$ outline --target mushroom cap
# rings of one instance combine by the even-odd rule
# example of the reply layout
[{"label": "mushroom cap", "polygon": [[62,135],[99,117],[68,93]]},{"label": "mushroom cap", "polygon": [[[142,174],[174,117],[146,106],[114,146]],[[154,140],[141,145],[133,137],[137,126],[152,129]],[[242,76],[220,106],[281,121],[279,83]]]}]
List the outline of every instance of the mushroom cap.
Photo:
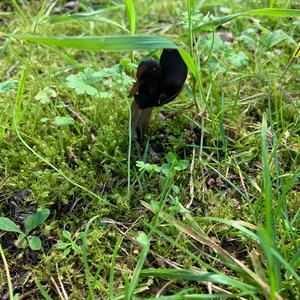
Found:
[{"label": "mushroom cap", "polygon": [[187,67],[180,55],[177,49],[164,49],[160,58],[160,63],[152,59],[147,60],[140,63],[137,70],[137,80],[130,93],[130,96],[133,96],[139,107],[141,109],[162,105],[169,102],[178,96],[182,89],[187,76]]},{"label": "mushroom cap", "polygon": [[161,77],[162,75],[162,70],[160,64],[156,61],[152,59],[148,59],[148,60],[141,62],[138,67],[137,72],[137,77],[138,79],[147,78],[152,78],[157,79]]},{"label": "mushroom cap", "polygon": [[174,99],[179,95],[182,90],[185,81],[187,77],[188,70],[186,65],[177,49],[164,49],[160,58],[160,65],[162,69],[163,76],[159,86],[160,92],[159,100],[159,105],[163,105],[169,102]]}]

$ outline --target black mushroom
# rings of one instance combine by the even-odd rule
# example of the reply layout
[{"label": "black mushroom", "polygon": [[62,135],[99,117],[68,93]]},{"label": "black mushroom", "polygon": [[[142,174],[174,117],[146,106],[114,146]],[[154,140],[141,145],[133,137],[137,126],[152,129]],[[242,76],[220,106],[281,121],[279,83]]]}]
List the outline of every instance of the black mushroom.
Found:
[{"label": "black mushroom", "polygon": [[187,67],[180,54],[177,49],[164,49],[161,55],[159,63],[153,59],[149,59],[140,63],[137,70],[137,79],[129,95],[134,97],[134,101],[131,107],[132,115],[132,129],[133,137],[140,140],[145,132],[153,107],[164,105],[177,97],[181,92],[187,76]]}]

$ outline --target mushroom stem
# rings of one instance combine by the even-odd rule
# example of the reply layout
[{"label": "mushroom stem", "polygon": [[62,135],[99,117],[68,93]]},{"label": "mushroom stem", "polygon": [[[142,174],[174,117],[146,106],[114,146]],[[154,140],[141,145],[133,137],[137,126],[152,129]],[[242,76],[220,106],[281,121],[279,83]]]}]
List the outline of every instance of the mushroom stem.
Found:
[{"label": "mushroom stem", "polygon": [[152,111],[152,107],[143,109],[140,109],[137,104],[134,100],[131,106],[132,123],[131,127],[132,131],[132,137],[138,141],[140,141],[143,137],[148,126],[150,118]]}]

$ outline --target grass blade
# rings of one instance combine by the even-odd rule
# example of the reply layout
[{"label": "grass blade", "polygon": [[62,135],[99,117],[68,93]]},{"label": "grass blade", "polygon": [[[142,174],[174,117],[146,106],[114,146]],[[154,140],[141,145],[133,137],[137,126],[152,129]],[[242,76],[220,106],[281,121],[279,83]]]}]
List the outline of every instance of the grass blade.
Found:
[{"label": "grass blade", "polygon": [[300,9],[279,9],[265,8],[263,9],[251,10],[234,14],[216,18],[208,22],[202,24],[194,28],[193,31],[194,33],[203,31],[210,30],[239,17],[242,16],[249,16],[256,15],[263,16],[284,17],[299,17],[300,15]]},{"label": "grass blade", "polygon": [[262,126],[262,130],[261,134],[262,138],[262,149],[263,171],[264,194],[265,202],[265,208],[266,224],[266,228],[270,241],[271,245],[275,239],[275,231],[273,208],[272,189],[270,171],[268,154],[267,137],[267,124],[265,114],[263,117]]},{"label": "grass blade", "polygon": [[112,257],[110,269],[109,280],[109,291],[110,299],[113,299],[114,295],[113,296],[114,278],[114,274],[116,262],[116,257],[120,246],[122,241],[122,235],[119,235],[116,243],[115,246]]},{"label": "grass blade", "polygon": [[140,254],[138,262],[136,266],[131,280],[126,294],[126,300],[130,300],[137,286],[140,276],[140,274],[142,271],[143,266],[149,251],[150,247],[150,242],[148,242],[142,249],[141,253]]},{"label": "grass blade", "polygon": [[128,18],[129,19],[130,29],[131,34],[134,35],[136,30],[136,14],[134,5],[133,0],[125,0],[126,9]]},{"label": "grass blade", "polygon": [[268,155],[267,134],[267,123],[265,114],[264,113],[262,123],[262,129],[261,133],[263,173],[264,196],[265,204],[265,212],[266,224],[265,229],[261,228],[259,232],[259,235],[261,239],[261,244],[268,260],[269,266],[269,277],[271,290],[270,293],[271,299],[275,297],[275,293],[279,290],[279,271],[277,261],[273,256],[270,250],[272,247],[275,248],[275,243],[276,233],[274,216],[273,205],[272,185],[271,180],[269,159]]},{"label": "grass blade", "polygon": [[37,279],[35,279],[35,283],[41,294],[44,298],[44,299],[48,300],[52,300],[53,299],[48,293],[45,289]]},{"label": "grass blade", "polygon": [[155,297],[147,298],[144,299],[148,300],[181,300],[196,299],[194,300],[203,299],[225,299],[230,298],[230,299],[234,298],[238,298],[242,299],[240,297],[250,294],[251,293],[247,293],[243,292],[244,293],[230,294],[232,293],[228,294],[181,294],[166,296]]},{"label": "grass blade", "polygon": [[262,8],[264,9],[259,9],[247,11],[242,14],[245,15],[260,15],[264,16],[283,17],[299,17],[300,15],[300,9],[284,9],[266,8]]},{"label": "grass blade", "polygon": [[107,8],[89,12],[84,12],[68,15],[53,16],[46,19],[51,24],[57,24],[66,22],[81,21],[95,21],[100,20],[104,17],[99,17],[99,15],[103,15],[105,13],[112,12],[120,9],[122,7],[120,6],[112,6]]},{"label": "grass blade", "polygon": [[238,14],[228,15],[223,17],[215,18],[215,19],[208,22],[202,24],[194,28],[193,31],[195,33],[204,31],[209,30],[213,28],[215,28],[236,18],[242,15],[242,13],[236,13]]},{"label": "grass blade", "polygon": [[68,36],[50,36],[28,35],[22,35],[12,34],[8,36],[19,40],[53,46],[57,46],[67,48],[73,48],[85,50],[90,50],[97,51],[101,50],[114,51],[121,51],[144,50],[150,50],[164,48],[171,48],[175,49],[180,48],[175,43],[166,38],[158,36],[132,36],[128,35],[116,36],[76,36],[72,37]]},{"label": "grass blade", "polygon": [[126,300],[130,300],[132,297],[137,286],[143,266],[149,251],[150,247],[150,241],[155,228],[158,226],[159,220],[159,214],[163,208],[163,206],[170,191],[173,180],[175,175],[174,171],[173,166],[171,166],[171,170],[169,175],[165,182],[163,190],[160,197],[158,212],[157,211],[151,221],[151,224],[153,229],[147,234],[148,242],[142,245],[142,250],[140,255],[136,266],[131,280],[127,290],[126,291]]},{"label": "grass blade", "polygon": [[0,243],[0,252],[4,267],[6,275],[8,287],[9,293],[9,298],[10,300],[14,300],[13,288],[11,279],[10,275],[9,266],[8,266],[6,258],[2,247]]},{"label": "grass blade", "polygon": [[92,299],[94,299],[94,292],[93,292],[91,279],[92,277],[89,266],[88,262],[87,251],[87,238],[89,229],[91,225],[94,220],[100,217],[98,214],[97,216],[95,216],[88,221],[85,228],[84,234],[82,238],[82,253],[84,269],[86,278],[86,282],[89,290],[89,298],[91,295]]},{"label": "grass blade", "polygon": [[210,282],[227,285],[236,287],[237,288],[250,291],[256,291],[256,288],[252,286],[245,283],[241,283],[241,282],[227,276],[226,277],[221,274],[217,274],[210,272],[199,271],[186,269],[144,269],[141,273],[142,276],[152,276],[180,280],[189,281],[206,282]]}]

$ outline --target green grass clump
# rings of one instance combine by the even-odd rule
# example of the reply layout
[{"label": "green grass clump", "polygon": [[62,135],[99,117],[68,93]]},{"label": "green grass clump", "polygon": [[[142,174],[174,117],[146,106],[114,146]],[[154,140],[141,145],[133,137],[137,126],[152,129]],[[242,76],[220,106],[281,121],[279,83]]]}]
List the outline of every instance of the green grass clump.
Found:
[{"label": "green grass clump", "polygon": [[[66,1],[49,2],[45,1],[2,1],[0,5],[0,58],[1,62],[0,75],[0,249],[3,267],[0,272],[0,298],[65,299],[234,299],[299,299],[299,175],[300,171],[299,80],[299,46],[296,41],[299,30],[300,11],[294,1],[147,1],[101,2],[80,1],[78,6]],[[135,79],[135,71],[140,61],[150,56],[158,58],[162,48],[178,48],[189,69],[189,77],[180,96],[169,104],[154,110],[148,133],[140,145],[131,140],[129,91]]]}]

